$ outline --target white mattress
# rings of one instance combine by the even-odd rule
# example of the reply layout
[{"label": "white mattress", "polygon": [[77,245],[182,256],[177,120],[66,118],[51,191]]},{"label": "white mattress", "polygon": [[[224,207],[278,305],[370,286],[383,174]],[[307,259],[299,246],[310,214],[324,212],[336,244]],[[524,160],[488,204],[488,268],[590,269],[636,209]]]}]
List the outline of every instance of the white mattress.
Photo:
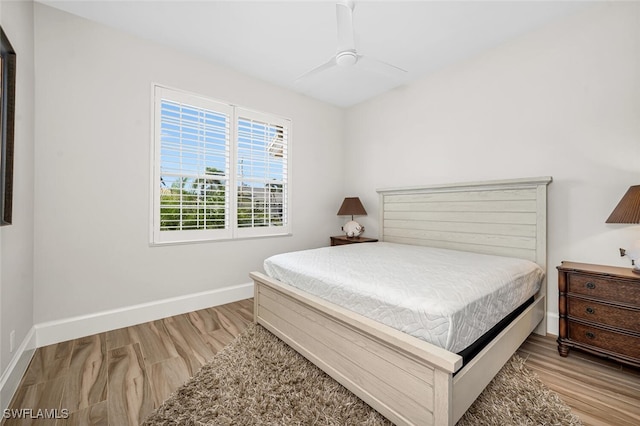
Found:
[{"label": "white mattress", "polygon": [[538,291],[545,272],[536,264],[526,260],[433,248],[381,242],[335,246],[275,255],[265,260],[264,269],[270,277],[303,290],[369,318],[456,353],[467,347]]}]

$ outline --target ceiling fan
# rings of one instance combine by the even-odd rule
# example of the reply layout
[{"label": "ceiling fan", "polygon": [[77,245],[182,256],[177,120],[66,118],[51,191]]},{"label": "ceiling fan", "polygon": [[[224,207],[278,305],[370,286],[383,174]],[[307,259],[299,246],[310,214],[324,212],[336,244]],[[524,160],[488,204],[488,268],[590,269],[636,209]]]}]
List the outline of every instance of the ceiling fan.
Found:
[{"label": "ceiling fan", "polygon": [[355,45],[354,37],[353,20],[354,2],[350,0],[341,0],[336,3],[337,29],[337,53],[328,61],[297,78],[296,83],[334,67],[352,67],[357,66],[368,71],[375,72],[392,78],[399,77],[408,71],[379,60],[358,54]]}]

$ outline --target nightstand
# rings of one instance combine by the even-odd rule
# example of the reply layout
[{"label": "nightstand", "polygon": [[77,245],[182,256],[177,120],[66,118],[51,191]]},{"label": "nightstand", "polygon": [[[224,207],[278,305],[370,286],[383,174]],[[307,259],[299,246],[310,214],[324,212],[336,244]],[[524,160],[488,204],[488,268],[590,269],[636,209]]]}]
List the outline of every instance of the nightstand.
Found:
[{"label": "nightstand", "polygon": [[377,242],[378,239],[363,237],[347,237],[345,234],[340,236],[331,236],[330,238],[331,242],[331,246],[335,246],[342,245],[362,243],[371,242]]},{"label": "nightstand", "polygon": [[624,363],[640,367],[640,275],[634,273],[628,268],[568,262],[564,262],[558,267],[559,307],[559,326],[558,351],[561,356],[567,357],[571,348],[579,349]]}]

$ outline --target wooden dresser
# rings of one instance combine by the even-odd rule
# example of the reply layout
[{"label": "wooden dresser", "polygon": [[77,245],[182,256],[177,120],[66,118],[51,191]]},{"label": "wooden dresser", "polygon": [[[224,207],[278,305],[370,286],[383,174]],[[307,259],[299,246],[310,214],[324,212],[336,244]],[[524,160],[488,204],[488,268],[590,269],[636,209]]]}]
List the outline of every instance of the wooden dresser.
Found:
[{"label": "wooden dresser", "polygon": [[634,273],[628,268],[569,262],[563,262],[558,268],[559,304],[559,326],[558,351],[561,356],[568,356],[570,348],[576,348],[624,363],[640,367],[640,275]]}]

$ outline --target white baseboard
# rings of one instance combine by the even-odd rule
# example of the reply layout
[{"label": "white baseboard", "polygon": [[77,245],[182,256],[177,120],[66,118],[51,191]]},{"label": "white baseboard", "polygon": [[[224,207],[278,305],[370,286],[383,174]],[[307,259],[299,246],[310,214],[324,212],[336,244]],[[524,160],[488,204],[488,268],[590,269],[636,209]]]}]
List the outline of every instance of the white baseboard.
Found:
[{"label": "white baseboard", "polygon": [[550,334],[557,336],[559,335],[559,315],[556,313],[551,313],[547,312],[547,333]]},{"label": "white baseboard", "polygon": [[0,407],[3,413],[9,405],[27,369],[36,348],[36,334],[35,327],[32,327],[21,344],[17,348],[13,357],[5,370],[0,377]]},{"label": "white baseboard", "polygon": [[36,346],[39,347],[138,324],[210,307],[217,306],[253,297],[253,283],[239,285],[183,296],[106,311],[59,320],[36,324]]}]

